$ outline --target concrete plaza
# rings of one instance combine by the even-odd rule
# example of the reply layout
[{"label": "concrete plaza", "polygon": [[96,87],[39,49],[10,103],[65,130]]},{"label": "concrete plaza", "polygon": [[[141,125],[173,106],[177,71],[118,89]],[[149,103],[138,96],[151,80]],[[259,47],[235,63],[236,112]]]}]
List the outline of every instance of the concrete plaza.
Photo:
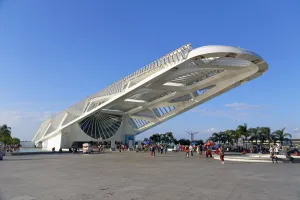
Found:
[{"label": "concrete plaza", "polygon": [[138,199],[165,200],[163,199],[177,200],[181,199],[188,200],[214,199],[223,200],[227,199],[234,200],[254,200],[258,199],[287,200],[300,200],[300,177],[299,164],[246,163],[228,162],[222,166],[218,160],[202,158],[199,160],[195,157],[188,159],[184,157],[184,153],[176,153],[170,152],[166,155],[159,155],[153,159],[148,153],[122,152],[108,152],[104,154],[84,155],[65,154],[22,156],[6,156],[4,161],[0,161],[0,200],[76,200],[86,200],[95,199],[99,200],[122,199],[134,200]]}]

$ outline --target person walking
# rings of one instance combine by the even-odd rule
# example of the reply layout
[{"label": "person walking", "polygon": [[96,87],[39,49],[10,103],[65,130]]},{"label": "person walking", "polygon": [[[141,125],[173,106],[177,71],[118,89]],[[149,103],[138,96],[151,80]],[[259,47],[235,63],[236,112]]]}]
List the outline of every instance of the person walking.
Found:
[{"label": "person walking", "polygon": [[289,160],[290,163],[292,163],[294,158],[293,159],[292,154],[289,148],[287,148],[286,152],[286,156]]},{"label": "person walking", "polygon": [[189,149],[191,156],[193,156],[193,152],[194,150],[192,144],[190,144]]},{"label": "person walking", "polygon": [[186,157],[189,158],[189,146],[187,144],[185,147]]},{"label": "person walking", "polygon": [[165,155],[167,154],[168,148],[167,147],[169,146],[165,145],[164,147]]},{"label": "person walking", "polygon": [[273,151],[272,156],[272,162],[273,164],[275,159],[276,163],[278,163],[278,159],[276,154],[277,153]]},{"label": "person walking", "polygon": [[198,145],[197,147],[197,151],[198,159],[200,159],[200,152],[202,155],[201,150],[201,145]]},{"label": "person walking", "polygon": [[224,146],[221,146],[220,149],[220,159],[222,164],[224,164],[225,163],[224,158],[225,151]]},{"label": "person walking", "polygon": [[199,148],[200,148],[200,154],[202,155],[203,148],[202,143]]},{"label": "person walking", "polygon": [[270,146],[269,153],[270,151],[270,159],[272,157],[274,150],[273,146]]},{"label": "person walking", "polygon": [[277,155],[279,155],[279,149],[277,145],[276,145],[275,149],[274,147],[275,153]]},{"label": "person walking", "polygon": [[153,145],[152,148],[152,157],[155,157],[155,152],[156,154],[155,150],[156,151],[155,145]]}]

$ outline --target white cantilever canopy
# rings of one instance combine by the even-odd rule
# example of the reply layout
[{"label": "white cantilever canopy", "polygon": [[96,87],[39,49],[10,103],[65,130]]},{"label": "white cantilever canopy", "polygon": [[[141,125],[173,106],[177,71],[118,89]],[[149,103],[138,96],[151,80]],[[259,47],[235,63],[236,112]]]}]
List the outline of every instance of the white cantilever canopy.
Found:
[{"label": "white cantilever canopy", "polygon": [[[259,76],[268,70],[268,64],[258,55],[250,51],[236,47],[226,46],[205,46],[193,49],[191,45],[187,44],[168,54],[111,85],[104,89],[59,113],[42,123],[39,129],[32,140],[36,143],[45,143],[53,138],[60,137],[60,146],[68,146],[72,141],[94,139],[124,141],[124,135],[129,134],[138,134],[211,99],[227,91]],[[68,134],[67,141],[63,139],[67,145],[63,145],[62,133]],[[84,135],[85,139],[75,135]]]}]

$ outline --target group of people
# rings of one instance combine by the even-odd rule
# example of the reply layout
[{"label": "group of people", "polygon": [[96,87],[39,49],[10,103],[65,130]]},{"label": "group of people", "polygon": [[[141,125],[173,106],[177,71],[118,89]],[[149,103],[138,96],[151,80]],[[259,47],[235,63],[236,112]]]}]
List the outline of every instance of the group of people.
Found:
[{"label": "group of people", "polygon": [[164,144],[157,145],[151,144],[149,147],[150,154],[153,158],[154,156],[155,158],[156,152],[162,154],[167,154],[168,148],[168,146],[166,145],[162,145]]},{"label": "group of people", "polygon": [[117,145],[117,148],[119,151],[120,152],[124,151],[128,149],[128,146],[124,144],[121,143]]},{"label": "group of people", "polygon": [[[203,145],[193,146],[191,143],[188,147],[188,145],[184,146],[184,150],[186,154],[186,158],[192,157],[194,155],[194,151],[196,150],[198,155],[198,159],[200,159],[200,157],[202,154],[203,150],[205,151],[205,155],[208,159],[208,157],[212,157],[212,151],[210,147],[211,146],[201,146]],[[220,146],[220,148],[217,148],[215,153],[220,155],[220,159],[222,164],[226,163],[225,162],[224,158],[225,154],[225,150],[224,146]]]},{"label": "group of people", "polygon": [[5,147],[5,151],[7,152],[11,152],[9,153],[14,152],[18,151],[21,146],[22,145],[6,145]]}]

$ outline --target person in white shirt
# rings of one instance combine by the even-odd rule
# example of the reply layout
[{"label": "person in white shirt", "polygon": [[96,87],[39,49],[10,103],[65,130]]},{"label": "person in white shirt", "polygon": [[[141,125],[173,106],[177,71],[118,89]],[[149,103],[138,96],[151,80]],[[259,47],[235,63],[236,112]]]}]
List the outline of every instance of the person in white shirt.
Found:
[{"label": "person in white shirt", "polygon": [[193,156],[193,148],[192,144],[190,144],[189,149],[191,156]]},{"label": "person in white shirt", "polygon": [[278,155],[279,153],[279,149],[277,145],[274,150],[275,150],[275,154]]},{"label": "person in white shirt", "polygon": [[201,147],[201,145],[198,145],[197,148],[198,159],[200,159]]}]

